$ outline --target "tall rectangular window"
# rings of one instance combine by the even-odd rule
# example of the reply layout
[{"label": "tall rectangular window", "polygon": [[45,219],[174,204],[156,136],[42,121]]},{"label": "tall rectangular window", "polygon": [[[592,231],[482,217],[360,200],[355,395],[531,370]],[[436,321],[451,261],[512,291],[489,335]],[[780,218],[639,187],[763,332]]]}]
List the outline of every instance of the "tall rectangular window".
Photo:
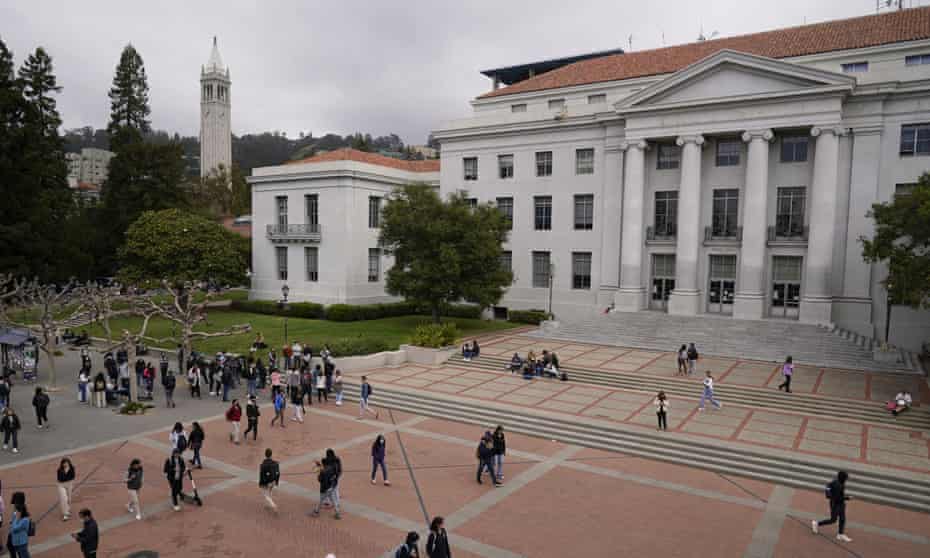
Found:
[{"label": "tall rectangular window", "polygon": [[657,169],[661,170],[670,169],[675,169],[679,168],[680,160],[680,149],[677,145],[671,144],[659,144],[657,152]]},{"label": "tall rectangular window", "polygon": [[574,230],[593,230],[594,195],[590,194],[574,195]]},{"label": "tall rectangular window", "polygon": [[535,152],[536,168],[536,176],[552,176],[552,151]]},{"label": "tall rectangular window", "polygon": [[466,198],[465,201],[468,206],[472,209],[473,209],[477,208],[478,204],[478,199],[476,198]]},{"label": "tall rectangular window", "polygon": [[467,181],[474,180],[478,180],[478,161],[477,157],[467,157],[463,159],[463,179]]},{"label": "tall rectangular window", "polygon": [[778,187],[777,191],[776,212],[776,237],[795,237],[803,235],[805,214],[806,196],[806,187]]},{"label": "tall rectangular window", "polygon": [[512,251],[502,251],[500,257],[500,265],[502,269],[508,271],[512,271]]},{"label": "tall rectangular window", "polygon": [[712,235],[716,237],[737,237],[738,209],[739,190],[735,189],[715,189],[713,193],[712,220]]},{"label": "tall rectangular window", "polygon": [[381,251],[379,248],[370,248],[368,251],[368,282],[378,282],[380,279],[380,273]]},{"label": "tall rectangular window", "polygon": [[368,224],[369,228],[379,228],[380,226],[381,207],[382,197],[370,196],[368,200]]},{"label": "tall rectangular window", "polygon": [[551,196],[536,196],[534,199],[534,226],[535,230],[551,230],[552,226],[552,200]]},{"label": "tall rectangular window", "polygon": [[278,279],[285,281],[288,279],[288,274],[287,247],[276,247],[276,260],[278,271]]},{"label": "tall rectangular window", "polygon": [[900,183],[895,185],[894,199],[895,198],[912,195],[914,190],[918,185],[915,183]]},{"label": "tall rectangular window", "polygon": [[718,140],[716,143],[717,152],[716,153],[716,166],[720,167],[725,166],[738,166],[740,162],[741,145],[739,140]]},{"label": "tall rectangular window", "polygon": [[513,197],[500,197],[496,199],[496,205],[498,209],[507,220],[508,222],[508,229],[512,229],[513,223]]},{"label": "tall rectangular window", "polygon": [[318,280],[319,265],[318,256],[318,247],[305,247],[305,256],[306,280],[310,282],[317,282]]},{"label": "tall rectangular window", "polygon": [[288,223],[288,200],[287,196],[276,196],[277,223],[279,226],[286,227]]},{"label": "tall rectangular window", "polygon": [[678,195],[678,191],[656,191],[655,196],[654,234],[658,237],[675,237],[677,234],[677,215]]},{"label": "tall rectangular window", "polygon": [[507,155],[499,155],[498,158],[499,178],[504,179],[513,177],[514,173],[514,159],[512,153]]},{"label": "tall rectangular window", "polygon": [[901,156],[925,155],[930,154],[930,124],[924,123],[916,124],[902,125],[901,130],[900,147],[899,152]]},{"label": "tall rectangular window", "polygon": [[800,162],[806,162],[808,158],[808,150],[809,138],[806,136],[786,136],[781,138],[781,162],[785,163]]},{"label": "tall rectangular window", "polygon": [[318,194],[310,194],[305,196],[306,223],[309,225],[318,225],[319,221],[319,213]]},{"label": "tall rectangular window", "polygon": [[592,254],[589,252],[572,252],[572,289],[591,289],[591,272]]},{"label": "tall rectangular window", "polygon": [[532,285],[535,288],[549,288],[550,264],[550,253],[547,251],[534,251],[532,254],[532,272],[533,270]]},{"label": "tall rectangular window", "polygon": [[576,174],[579,175],[594,174],[594,148],[576,149]]}]

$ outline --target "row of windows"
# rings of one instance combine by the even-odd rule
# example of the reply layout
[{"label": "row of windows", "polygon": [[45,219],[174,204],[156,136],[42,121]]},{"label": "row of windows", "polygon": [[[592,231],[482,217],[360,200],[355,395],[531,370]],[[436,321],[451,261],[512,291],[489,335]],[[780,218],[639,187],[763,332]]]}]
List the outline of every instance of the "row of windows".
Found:
[{"label": "row of windows", "polygon": [[[594,148],[577,149],[575,153],[575,175],[581,175],[594,174]],[[535,152],[535,159],[536,175],[541,177],[552,176],[553,170],[553,151],[548,151]],[[502,179],[512,178],[514,174],[514,154],[503,154],[498,156],[498,177]],[[463,162],[463,179],[469,181],[478,179],[478,157],[464,157]]]},{"label": "row of windows", "polygon": [[[587,105],[606,103],[606,94],[592,94],[587,96]],[[565,106],[565,99],[562,98],[548,100],[547,105],[550,110],[562,110]],[[511,113],[521,113],[527,111],[527,103],[520,103],[511,105]]]},{"label": "row of windows", "polygon": [[[305,280],[309,282],[317,282],[319,279],[319,253],[317,247],[304,247],[305,273]],[[381,278],[381,263],[382,253],[380,248],[370,248],[368,251],[368,282],[378,282]],[[288,247],[276,247],[277,279],[285,281],[289,279],[288,266]]]},{"label": "row of windows", "polygon": [[[306,224],[311,225],[319,225],[319,199],[318,194],[309,194],[304,196]],[[381,220],[381,207],[383,198],[374,196],[370,196],[368,202],[368,224],[369,228],[379,228]],[[283,226],[288,225],[288,196],[276,196],[276,202],[277,224]]]},{"label": "row of windows", "polygon": [[[572,289],[591,289],[591,276],[592,256],[591,252],[572,252],[571,281]],[[550,261],[550,251],[533,251],[531,255],[532,275],[532,288],[548,288],[553,277],[553,268]],[[503,251],[500,260],[502,268],[508,271],[512,271],[512,251]]]},{"label": "row of windows", "polygon": [[[868,72],[869,68],[869,61],[856,61],[858,62],[845,63],[841,64],[841,68],[844,73],[857,73]],[[918,55],[905,56],[905,66],[913,66],[930,64],[930,54],[918,54]]]},{"label": "row of windows", "polygon": [[[805,136],[785,136],[781,138],[780,160],[784,163],[806,162],[808,158],[808,150],[809,138]],[[740,166],[742,148],[740,139],[718,139],[716,143],[716,150],[715,163],[717,167]],[[657,161],[656,166],[657,170],[679,169],[680,164],[681,150],[678,145],[666,143],[657,145]]]},{"label": "row of windows", "polygon": [[[574,196],[574,230],[593,230],[594,205],[594,194],[580,194]],[[552,230],[553,209],[551,196],[534,196],[533,213],[534,230]],[[498,209],[509,222],[509,228],[512,229],[514,218],[514,201],[512,197],[498,197],[495,201]],[[470,202],[477,205],[477,199],[471,198]]]}]

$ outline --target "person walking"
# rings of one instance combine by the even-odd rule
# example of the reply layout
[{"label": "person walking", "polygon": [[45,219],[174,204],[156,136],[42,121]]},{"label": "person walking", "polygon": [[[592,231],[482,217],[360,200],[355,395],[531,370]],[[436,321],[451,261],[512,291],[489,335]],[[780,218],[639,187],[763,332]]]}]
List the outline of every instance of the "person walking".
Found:
[{"label": "person walking", "polygon": [[486,431],[480,442],[476,450],[476,456],[479,461],[476,478],[478,484],[482,484],[481,476],[484,470],[487,469],[495,486],[498,487],[502,485],[494,470],[493,457],[493,437],[490,431]]},{"label": "person walking", "polygon": [[653,403],[655,404],[658,424],[658,430],[663,431],[663,430],[667,431],[667,412],[669,408],[669,403],[664,391],[659,391]]},{"label": "person walking", "polygon": [[371,451],[372,461],[371,484],[376,484],[376,474],[379,466],[381,468],[384,486],[390,486],[390,482],[388,479],[388,475],[385,462],[386,452],[386,441],[383,435],[379,434],[373,443]]},{"label": "person walking", "polygon": [[333,507],[335,514],[335,519],[341,519],[341,515],[339,505],[339,501],[336,495],[336,484],[337,480],[336,463],[325,459],[321,462],[316,462],[315,472],[318,474],[318,480],[320,487],[320,497],[315,507],[311,512],[312,516],[317,517],[323,504],[328,501]]},{"label": "person walking", "polygon": [[494,466],[495,464],[496,478],[498,481],[502,481],[504,477],[503,472],[504,455],[506,454],[506,441],[503,427],[498,425],[493,434]]},{"label": "person walking", "polygon": [[308,406],[312,406],[313,392],[313,373],[308,364],[307,366],[302,367],[300,374],[300,388],[301,392],[300,397],[301,404],[302,406],[305,399]]},{"label": "person walking", "polygon": [[139,495],[143,481],[143,468],[140,459],[136,458],[131,461],[127,473],[126,481],[129,500],[127,505],[127,509],[130,513],[134,513],[137,520],[142,520],[141,505]]},{"label": "person walking", "polygon": [[192,427],[189,439],[189,445],[193,453],[193,456],[190,462],[193,468],[201,469],[203,468],[200,454],[205,438],[205,433],[200,424],[196,421],[192,423]]},{"label": "person walking", "polygon": [[317,393],[318,403],[322,404],[323,400],[328,403],[328,396],[326,382],[326,377],[324,373],[320,368],[318,364],[314,372],[315,380],[315,385]]},{"label": "person walking", "polygon": [[359,399],[360,406],[359,419],[363,419],[366,413],[375,415],[375,419],[378,419],[379,415],[377,411],[373,411],[369,406],[369,398],[373,393],[373,389],[367,380],[367,376],[362,376],[362,382],[360,388],[360,401]]},{"label": "person walking", "polygon": [[832,524],[838,522],[838,533],[835,538],[842,542],[852,542],[852,539],[845,534],[846,512],[846,502],[851,498],[845,494],[845,486],[848,479],[848,473],[845,471],[839,471],[836,477],[826,486],[825,493],[829,502],[830,512],[830,518],[818,521],[813,519],[811,523],[812,533],[819,534],[819,527]]},{"label": "person walking", "polygon": [[420,556],[418,547],[419,535],[416,531],[409,531],[406,537],[405,543],[396,550],[394,554],[394,558],[419,558]]},{"label": "person walking", "polygon": [[30,553],[28,548],[29,536],[29,532],[33,529],[31,516],[25,504],[25,494],[21,492],[15,492],[13,496],[12,502],[14,510],[11,516],[8,540],[8,545],[11,557],[26,558],[30,558]]},{"label": "person walking", "polygon": [[340,370],[336,369],[333,380],[333,390],[336,395],[336,406],[342,406],[343,398],[343,378]]},{"label": "person walking", "polygon": [[247,428],[243,437],[246,441],[249,433],[253,432],[253,441],[257,441],[258,421],[261,414],[254,395],[249,398],[246,407]]},{"label": "person walking", "polygon": [[50,401],[48,396],[41,387],[35,387],[35,394],[32,400],[32,404],[35,409],[35,412],[37,420],[37,428],[40,429],[47,427],[49,422],[47,412]]},{"label": "person walking", "polygon": [[171,408],[176,407],[173,397],[176,386],[176,377],[172,372],[168,371],[163,375],[162,381],[165,392],[166,407]]},{"label": "person walking", "polygon": [[[303,405],[302,388],[299,384],[289,388],[293,412],[292,421],[303,424]],[[294,371],[293,376],[295,377],[299,377],[300,373]]]},{"label": "person walking", "polygon": [[249,357],[248,365],[246,372],[247,394],[250,399],[256,395],[258,375],[256,364],[253,357]]},{"label": "person walking", "polygon": [[78,380],[78,401],[83,404],[89,402],[88,386],[89,382],[89,371],[83,368],[79,371]]},{"label": "person walking", "polygon": [[325,456],[323,460],[323,464],[333,464],[335,469],[335,479],[334,496],[337,506],[341,500],[339,487],[343,470],[341,458],[337,457],[333,449],[329,448],[325,451]]},{"label": "person walking", "polygon": [[444,518],[440,516],[435,516],[431,522],[430,527],[430,531],[426,546],[426,551],[428,558],[451,558],[451,550],[447,533],[444,527]]},{"label": "person walking", "polygon": [[220,381],[222,385],[222,401],[225,402],[229,401],[229,393],[234,381],[234,377],[229,365],[224,364],[221,368],[220,373]]},{"label": "person walking", "polygon": [[172,449],[172,450],[177,449],[182,453],[188,448],[188,440],[185,432],[182,423],[176,421],[169,434],[169,443]]},{"label": "person walking", "polygon": [[79,511],[79,516],[83,523],[82,531],[72,534],[72,536],[80,545],[81,551],[84,558],[96,558],[99,541],[99,531],[97,523],[89,509],[85,508]]},{"label": "person walking", "polygon": [[272,511],[277,512],[278,508],[272,497],[272,493],[274,488],[279,485],[280,477],[280,470],[278,462],[272,459],[272,450],[268,447],[265,451],[265,458],[260,466],[259,473],[259,485],[268,506]]},{"label": "person walking", "polygon": [[274,398],[282,389],[282,377],[280,371],[276,368],[272,368],[270,376],[272,397]]},{"label": "person walking", "polygon": [[688,352],[686,344],[682,344],[679,349],[677,353],[677,369],[676,376],[683,376],[687,374],[688,368]]},{"label": "person walking", "polygon": [[93,383],[93,389],[92,394],[94,407],[101,408],[106,407],[106,379],[104,374],[101,372],[95,376]]},{"label": "person walking", "polygon": [[230,407],[226,413],[226,420],[231,424],[230,440],[237,445],[239,444],[240,430],[240,424],[242,411],[237,399],[233,399]]},{"label": "person walking", "polygon": [[284,414],[285,402],[283,393],[279,389],[274,396],[274,408],[275,414],[270,425],[272,428],[277,420],[279,422],[281,427],[285,429],[284,418]]},{"label": "person walking", "polygon": [[690,343],[687,350],[688,374],[690,376],[694,374],[695,367],[697,362],[699,358],[699,354],[696,348],[694,343]]},{"label": "person walking", "polygon": [[3,444],[2,448],[6,450],[12,442],[12,453],[19,453],[18,446],[18,433],[21,428],[21,423],[19,418],[16,414],[12,407],[8,406],[3,410],[3,417],[0,421],[0,429],[3,433]]},{"label": "person walking", "polygon": [[187,376],[191,398],[201,398],[201,385],[203,381],[203,378],[201,370],[196,360],[193,365],[189,370]]},{"label": "person walking", "polygon": [[787,356],[787,357],[782,367],[782,372],[784,380],[778,387],[779,391],[783,389],[788,393],[791,393],[791,384],[794,368],[792,356]]},{"label": "person walking", "polygon": [[66,457],[61,459],[56,475],[57,479],[57,487],[59,498],[59,505],[62,515],[62,521],[68,521],[70,518],[70,511],[73,489],[73,484],[76,476],[74,467],[70,458]]},{"label": "person walking", "polygon": [[5,374],[0,374],[0,412],[8,406],[10,402],[11,387],[9,383]]},{"label": "person walking", "polygon": [[703,411],[705,402],[708,399],[717,410],[722,409],[722,404],[717,401],[714,397],[714,382],[711,371],[707,370],[705,374],[705,377],[703,381],[703,389],[699,405],[699,411]]},{"label": "person walking", "polygon": [[183,498],[183,476],[186,471],[186,467],[180,451],[174,448],[171,455],[165,462],[163,470],[170,487],[173,511],[181,511],[180,503]]}]

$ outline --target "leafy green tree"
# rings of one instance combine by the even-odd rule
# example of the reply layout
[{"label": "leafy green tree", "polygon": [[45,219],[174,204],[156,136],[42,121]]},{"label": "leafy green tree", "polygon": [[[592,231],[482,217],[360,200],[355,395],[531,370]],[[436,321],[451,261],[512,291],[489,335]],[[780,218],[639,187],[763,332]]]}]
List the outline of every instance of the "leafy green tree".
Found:
[{"label": "leafy green tree", "polygon": [[863,258],[869,262],[887,262],[889,275],[882,281],[888,293],[885,339],[888,343],[892,305],[905,305],[914,308],[930,308],[930,173],[924,173],[910,192],[896,196],[891,202],[874,204],[867,215],[875,220],[875,233],[872,239],[860,237],[863,248]]},{"label": "leafy green tree", "polygon": [[147,79],[142,57],[130,43],[123,50],[116,68],[112,87],[109,92],[111,107],[111,117],[107,129],[110,139],[111,150],[118,153],[128,144],[141,141],[144,135],[151,130],[148,118],[150,114]]},{"label": "leafy green tree", "polygon": [[443,201],[434,189],[426,185],[406,185],[392,196],[383,211],[380,240],[386,252],[394,257],[394,266],[386,273],[387,292],[430,306],[434,323],[438,323],[440,311],[444,304],[465,300],[485,307],[498,302],[512,281],[512,273],[500,265],[501,247],[508,234],[508,223],[503,214],[490,204],[471,207],[462,192]]},{"label": "leafy green tree", "polygon": [[209,208],[211,214],[218,216],[236,216],[250,214],[251,200],[250,188],[237,164],[233,163],[232,168],[228,170],[221,164],[208,176],[201,179],[195,194],[196,206]]}]

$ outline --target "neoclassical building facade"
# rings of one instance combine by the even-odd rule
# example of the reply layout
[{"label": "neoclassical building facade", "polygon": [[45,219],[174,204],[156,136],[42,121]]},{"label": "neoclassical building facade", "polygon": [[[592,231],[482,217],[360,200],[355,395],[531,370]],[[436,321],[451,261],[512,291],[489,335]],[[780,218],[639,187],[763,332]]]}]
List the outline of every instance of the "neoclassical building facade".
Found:
[{"label": "neoclassical building facade", "polygon": [[[545,308],[551,299],[556,314],[596,312],[612,304],[620,311],[660,310],[675,315],[720,314],[745,319],[790,319],[813,323],[834,323],[865,336],[881,338],[886,315],[885,266],[863,261],[859,238],[872,235],[871,205],[904,194],[930,166],[930,7],[629,53],[604,53],[561,65],[548,60],[542,74],[529,65],[489,71],[496,88],[472,101],[473,115],[445,125],[433,134],[441,143],[440,189],[444,194],[463,189],[479,202],[493,202],[513,220],[503,264],[512,268],[515,280],[500,306],[512,308]],[[894,307],[892,341],[915,351],[930,335],[930,313]]]}]

